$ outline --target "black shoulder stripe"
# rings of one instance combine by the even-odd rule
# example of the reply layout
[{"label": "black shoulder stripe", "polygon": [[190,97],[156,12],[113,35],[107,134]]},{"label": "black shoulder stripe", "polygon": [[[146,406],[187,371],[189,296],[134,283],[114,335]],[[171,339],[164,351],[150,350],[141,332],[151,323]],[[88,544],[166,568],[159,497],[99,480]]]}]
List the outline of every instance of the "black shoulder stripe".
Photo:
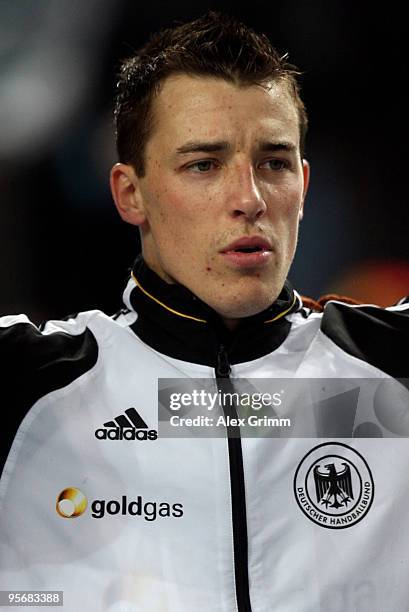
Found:
[{"label": "black shoulder stripe", "polygon": [[341,303],[329,302],[325,307],[321,325],[322,332],[337,344],[344,351],[370,364],[395,378],[409,378],[409,361],[408,357],[409,343],[409,308],[400,310],[388,310],[372,306],[350,306]]},{"label": "black shoulder stripe", "polygon": [[69,384],[94,366],[98,356],[98,345],[92,332],[87,328],[81,334],[73,335],[63,332],[57,332],[45,335],[30,323],[18,323],[8,327],[0,327],[0,363],[2,382],[2,389],[0,461],[0,473],[3,468],[16,433],[25,415],[36,401],[50,392]]}]

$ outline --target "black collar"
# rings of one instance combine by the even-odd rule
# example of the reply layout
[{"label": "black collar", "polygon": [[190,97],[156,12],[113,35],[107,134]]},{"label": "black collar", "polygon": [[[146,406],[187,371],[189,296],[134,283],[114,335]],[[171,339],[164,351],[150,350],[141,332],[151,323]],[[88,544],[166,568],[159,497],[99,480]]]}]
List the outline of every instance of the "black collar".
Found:
[{"label": "black collar", "polygon": [[225,346],[231,364],[249,361],[262,356],[278,348],[288,335],[291,324],[284,316],[301,308],[300,300],[287,280],[278,298],[270,307],[254,316],[244,318],[234,333],[227,330],[218,314],[183,286],[166,283],[149,268],[140,255],[136,261],[132,271],[132,277],[135,285],[130,294],[129,300],[132,307],[138,314],[138,318],[131,328],[144,342],[159,352],[177,359],[215,367],[216,359],[221,346]]}]

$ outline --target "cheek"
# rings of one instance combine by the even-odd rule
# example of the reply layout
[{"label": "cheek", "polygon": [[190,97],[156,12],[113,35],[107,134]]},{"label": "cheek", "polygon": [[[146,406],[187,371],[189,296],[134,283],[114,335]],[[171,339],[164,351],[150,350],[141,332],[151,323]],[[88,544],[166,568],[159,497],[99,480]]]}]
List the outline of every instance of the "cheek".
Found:
[{"label": "cheek", "polygon": [[150,202],[148,221],[151,232],[158,248],[169,256],[179,254],[194,253],[198,251],[203,243],[200,236],[203,236],[203,219],[193,206],[187,201],[169,191],[160,193],[160,197]]},{"label": "cheek", "polygon": [[283,186],[278,193],[277,193],[271,198],[272,204],[270,208],[272,217],[278,219],[284,223],[290,223],[298,221],[302,198],[302,190],[297,182],[297,185],[293,185]]},{"label": "cheek", "polygon": [[283,251],[287,253],[294,250],[297,238],[300,218],[299,217],[301,198],[299,189],[287,189],[285,195],[281,192],[280,198],[272,208],[270,218],[274,233]]}]

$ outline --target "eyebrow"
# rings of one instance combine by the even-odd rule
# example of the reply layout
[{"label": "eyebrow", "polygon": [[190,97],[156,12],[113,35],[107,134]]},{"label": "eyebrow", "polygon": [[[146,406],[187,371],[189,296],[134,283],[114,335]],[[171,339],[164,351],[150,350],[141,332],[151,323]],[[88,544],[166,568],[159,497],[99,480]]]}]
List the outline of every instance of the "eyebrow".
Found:
[{"label": "eyebrow", "polygon": [[259,150],[264,152],[265,151],[284,151],[293,152],[297,149],[296,145],[290,142],[282,141],[284,142],[261,141],[259,144]]},{"label": "eyebrow", "polygon": [[230,149],[230,144],[226,141],[203,142],[197,141],[189,141],[176,149],[176,154],[182,155],[187,153],[198,152],[215,152],[226,151]]},{"label": "eyebrow", "polygon": [[[176,149],[176,155],[182,155],[197,152],[204,152],[208,153],[215,152],[228,151],[231,147],[228,141],[200,142],[202,141],[189,141]],[[276,142],[264,140],[258,143],[258,149],[263,152],[268,151],[272,152],[279,151],[285,151],[292,152],[296,150],[296,147],[293,143],[284,141],[282,142]]]}]

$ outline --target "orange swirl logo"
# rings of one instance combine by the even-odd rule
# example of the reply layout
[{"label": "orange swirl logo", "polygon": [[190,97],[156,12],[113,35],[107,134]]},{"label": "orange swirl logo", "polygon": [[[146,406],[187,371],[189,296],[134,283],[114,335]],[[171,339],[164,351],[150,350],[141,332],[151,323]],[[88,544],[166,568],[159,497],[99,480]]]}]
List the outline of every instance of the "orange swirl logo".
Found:
[{"label": "orange swirl logo", "polygon": [[58,496],[56,503],[56,510],[59,515],[64,518],[74,518],[83,514],[87,507],[87,500],[84,494],[79,489],[72,487],[65,488]]}]

